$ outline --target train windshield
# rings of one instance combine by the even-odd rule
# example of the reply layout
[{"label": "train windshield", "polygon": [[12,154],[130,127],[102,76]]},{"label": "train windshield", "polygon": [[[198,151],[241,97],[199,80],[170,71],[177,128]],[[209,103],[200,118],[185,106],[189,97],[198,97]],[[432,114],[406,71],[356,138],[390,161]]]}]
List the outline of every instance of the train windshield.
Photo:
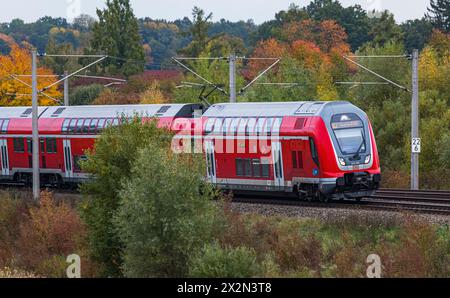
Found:
[{"label": "train windshield", "polygon": [[334,132],[340,148],[343,154],[357,154],[361,153],[366,152],[366,141],[363,123],[357,115],[353,114],[346,114],[342,115],[337,115],[333,117],[332,126]]}]

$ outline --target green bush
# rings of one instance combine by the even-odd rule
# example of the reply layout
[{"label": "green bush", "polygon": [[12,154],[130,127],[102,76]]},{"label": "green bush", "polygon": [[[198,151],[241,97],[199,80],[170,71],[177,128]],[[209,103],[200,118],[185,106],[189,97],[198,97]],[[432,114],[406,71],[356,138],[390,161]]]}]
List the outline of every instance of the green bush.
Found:
[{"label": "green bush", "polygon": [[252,250],[245,247],[231,248],[223,248],[218,244],[214,244],[210,245],[205,245],[201,253],[196,255],[191,262],[190,277],[203,278],[251,278],[260,275],[261,267],[258,263],[256,253]]},{"label": "green bush", "polygon": [[93,101],[99,97],[100,94],[104,88],[102,85],[96,84],[92,84],[94,85],[82,86],[81,86],[74,88],[69,97],[70,105],[76,106],[79,105],[87,105],[92,104]]},{"label": "green bush", "polygon": [[217,206],[210,200],[213,196],[212,188],[204,182],[204,163],[201,156],[187,155],[176,155],[169,150],[151,142],[146,147],[139,151],[132,172],[132,179],[124,182],[124,190],[120,193],[121,201],[115,221],[121,240],[124,245],[124,260],[123,271],[126,277],[183,277],[187,275],[190,256],[201,250],[204,243],[212,241],[217,221]]},{"label": "green bush", "polygon": [[[88,159],[82,165],[84,171],[92,174],[96,178],[91,182],[80,187],[84,197],[84,201],[81,207],[81,215],[88,228],[92,258],[102,266],[104,276],[121,276],[122,256],[123,245],[118,236],[112,219],[119,205],[119,193],[122,188],[122,182],[130,179],[132,165],[138,154],[138,150],[150,143],[157,144],[168,149],[169,139],[165,131],[157,128],[156,123],[152,121],[142,124],[141,119],[137,118],[116,127],[111,127],[104,131],[101,137],[97,140],[93,152],[88,152]],[[164,184],[164,180],[157,183]]]}]

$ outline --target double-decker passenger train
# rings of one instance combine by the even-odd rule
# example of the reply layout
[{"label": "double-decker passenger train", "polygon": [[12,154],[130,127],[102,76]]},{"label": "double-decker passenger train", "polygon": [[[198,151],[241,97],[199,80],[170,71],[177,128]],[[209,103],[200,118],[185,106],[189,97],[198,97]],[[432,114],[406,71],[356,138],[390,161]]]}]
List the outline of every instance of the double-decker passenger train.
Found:
[{"label": "double-decker passenger train", "polygon": [[[85,151],[93,148],[96,139],[104,128],[113,125],[119,125],[122,116],[138,114],[145,118],[156,118],[159,126],[179,132],[183,121],[194,124],[184,128],[190,130],[188,135],[202,144],[207,165],[207,180],[220,188],[233,191],[274,192],[295,193],[302,199],[361,198],[370,195],[379,187],[381,179],[379,161],[375,139],[369,119],[363,111],[348,102],[281,102],[275,103],[253,103],[217,104],[205,109],[199,104],[109,106],[39,107],[40,163],[41,180],[43,184],[59,185],[84,182],[92,178],[82,171],[78,162],[86,158]],[[27,107],[0,108],[0,181],[30,183],[32,175],[31,108]],[[195,129],[194,121],[200,124],[200,129]]]}]

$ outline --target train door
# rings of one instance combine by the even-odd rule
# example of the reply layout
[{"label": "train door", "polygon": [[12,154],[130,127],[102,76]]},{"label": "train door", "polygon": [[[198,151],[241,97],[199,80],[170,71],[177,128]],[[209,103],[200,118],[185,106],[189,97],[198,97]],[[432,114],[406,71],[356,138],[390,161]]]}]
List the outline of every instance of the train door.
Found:
[{"label": "train door", "polygon": [[216,184],[217,182],[216,169],[215,154],[214,143],[212,140],[208,140],[206,141],[205,142],[205,150],[207,166],[207,177],[210,181],[211,183]]},{"label": "train door", "polygon": [[272,154],[273,160],[274,178],[275,186],[278,187],[284,187],[284,176],[282,151],[281,141],[272,141]]},{"label": "train door", "polygon": [[67,178],[69,179],[74,177],[73,168],[73,157],[71,147],[71,141],[69,140],[63,140],[64,157],[65,173],[65,178]]},{"label": "train door", "polygon": [[9,176],[10,174],[9,165],[9,161],[7,144],[7,140],[5,139],[0,139],[0,157],[1,175],[4,176]]}]

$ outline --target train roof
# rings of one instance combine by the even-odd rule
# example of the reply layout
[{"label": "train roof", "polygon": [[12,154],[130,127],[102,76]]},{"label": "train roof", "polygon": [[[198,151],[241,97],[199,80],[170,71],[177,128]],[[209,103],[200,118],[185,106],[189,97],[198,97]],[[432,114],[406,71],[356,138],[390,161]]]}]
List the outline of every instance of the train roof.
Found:
[{"label": "train roof", "polygon": [[[32,108],[30,107],[0,107],[0,119],[21,118],[27,119],[27,118],[31,119],[32,117]],[[46,108],[47,107],[39,107],[38,109],[38,113],[40,114],[44,112]]]},{"label": "train roof", "polygon": [[[112,118],[119,117],[122,115],[128,115],[137,114],[146,117],[187,117],[192,114],[195,109],[199,109],[201,105],[191,104],[158,104],[154,105],[114,105],[80,106],[60,107],[62,106],[39,107],[39,113],[41,118]],[[31,118],[31,107],[2,107],[0,110],[0,118]]]},{"label": "train roof", "polygon": [[349,105],[354,106],[348,102],[340,101],[328,102],[308,101],[306,102],[280,102],[260,103],[256,102],[238,103],[234,103],[216,104],[210,107],[204,114],[205,117],[272,117],[295,116],[314,116],[321,115],[324,110],[328,107],[333,107]]}]

